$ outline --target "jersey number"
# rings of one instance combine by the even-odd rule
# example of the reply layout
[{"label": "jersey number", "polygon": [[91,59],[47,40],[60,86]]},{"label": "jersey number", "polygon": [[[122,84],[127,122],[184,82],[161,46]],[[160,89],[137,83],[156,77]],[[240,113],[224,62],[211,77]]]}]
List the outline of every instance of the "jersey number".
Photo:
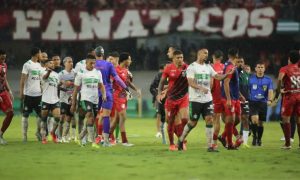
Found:
[{"label": "jersey number", "polygon": [[291,88],[300,88],[300,76],[291,76],[290,78],[291,80],[291,84],[292,82]]}]

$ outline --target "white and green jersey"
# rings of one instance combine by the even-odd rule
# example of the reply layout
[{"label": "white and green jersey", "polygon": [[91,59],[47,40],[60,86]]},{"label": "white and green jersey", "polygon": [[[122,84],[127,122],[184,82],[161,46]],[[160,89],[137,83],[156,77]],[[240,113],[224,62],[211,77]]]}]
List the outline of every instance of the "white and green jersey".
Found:
[{"label": "white and green jersey", "polygon": [[86,60],[84,60],[86,59],[82,60],[76,63],[75,69],[74,70],[75,74],[81,73],[85,73],[83,72],[87,71],[86,68]]},{"label": "white and green jersey", "polygon": [[[63,85],[61,86],[64,90],[60,90],[60,102],[67,103],[65,104],[70,104],[69,100],[73,92],[74,88],[74,86],[71,86],[67,87]],[[59,74],[59,78],[61,82],[65,81],[69,81],[74,82],[75,78],[75,73],[74,69],[73,69],[69,72],[65,70],[61,71]],[[67,91],[64,91],[65,89]]]},{"label": "white and green jersey", "polygon": [[88,71],[87,69],[85,73],[78,73],[76,76],[75,81],[75,85],[77,86],[81,86],[81,100],[83,100],[91,102],[94,104],[98,104],[98,87],[99,83],[103,83],[102,76],[101,72],[96,70],[97,69],[92,69],[94,70]]},{"label": "white and green jersey", "polygon": [[[42,79],[43,83],[42,84],[43,93],[42,94],[42,102],[44,102],[50,104],[54,104],[58,102],[59,102],[58,91],[58,86],[60,82],[58,74],[54,71],[52,71],[47,79]],[[42,75],[41,73],[41,79],[47,72],[48,71],[43,71]]]},{"label": "white and green jersey", "polygon": [[35,97],[40,96],[42,95],[41,84],[40,86],[41,82],[40,76],[42,69],[42,68],[39,62],[33,62],[32,60],[28,60],[23,66],[22,73],[28,75],[28,77],[26,81],[25,80],[24,91],[24,95]]},{"label": "white and green jersey", "polygon": [[209,90],[207,94],[205,94],[199,90],[196,90],[196,89],[189,86],[189,100],[193,102],[197,102],[204,103],[211,101],[212,101],[211,86],[210,88],[211,77],[213,77],[217,74],[210,65],[206,64],[200,64],[196,62],[192,62],[187,69],[187,78],[193,78],[196,83],[201,86]]}]

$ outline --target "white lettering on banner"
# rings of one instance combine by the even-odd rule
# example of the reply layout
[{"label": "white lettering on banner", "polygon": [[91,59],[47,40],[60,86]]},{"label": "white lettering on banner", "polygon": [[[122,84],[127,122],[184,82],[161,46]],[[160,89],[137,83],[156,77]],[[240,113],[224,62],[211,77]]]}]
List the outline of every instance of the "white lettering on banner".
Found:
[{"label": "white lettering on banner", "polygon": [[170,30],[170,26],[172,19],[172,17],[175,17],[179,15],[179,14],[178,10],[169,10],[163,9],[165,10],[150,10],[150,18],[153,19],[160,19],[154,28],[154,33],[157,34],[161,34],[168,33]]},{"label": "white lettering on banner", "polygon": [[67,11],[63,10],[58,10],[54,11],[52,16],[48,24],[46,31],[42,35],[42,39],[49,40],[60,40],[58,39],[65,40],[74,40],[77,38],[77,34],[74,30],[71,23],[69,18],[67,14]]},{"label": "white lettering on banner", "polygon": [[248,30],[248,36],[251,37],[257,37],[261,36],[262,37],[271,35],[272,31],[273,33],[274,26],[272,20],[275,16],[275,12],[273,8],[267,7],[266,8],[254,9],[251,14],[250,17],[250,25],[255,27],[249,27]]},{"label": "white lettering on banner", "polygon": [[40,11],[35,11],[31,10],[27,11],[26,16],[25,15],[25,11],[17,10],[15,10],[13,14],[13,16],[16,20],[16,30],[13,34],[13,39],[17,40],[18,39],[30,39],[30,33],[28,32],[28,28],[39,28],[40,26],[40,20],[42,17],[42,12]]},{"label": "white lettering on banner", "polygon": [[[18,10],[13,11],[13,16],[16,20],[15,31],[12,36],[14,40],[31,40],[30,29],[36,28],[40,30],[42,40],[75,40],[114,39],[122,39],[132,37],[147,37],[152,30],[154,35],[161,34],[166,34],[176,29],[178,32],[187,31],[199,31],[207,33],[219,33],[228,38],[233,38],[247,35],[249,37],[266,37],[272,34],[274,27],[274,20],[276,16],[275,10],[271,7],[256,9],[250,11],[243,8],[227,9],[223,10],[218,7],[199,9],[193,7],[189,8],[183,8],[180,10],[175,9],[171,10],[161,10],[153,9],[148,11],[144,10],[129,9],[124,11],[124,14],[120,13],[115,13],[115,10],[100,10],[93,14],[89,14],[85,11],[69,10],[73,17],[68,17],[68,10],[54,10],[49,18],[45,16],[51,12],[44,13],[41,11],[30,10],[26,11]],[[181,17],[182,23],[176,27],[170,27],[173,21],[177,20],[176,25]],[[224,21],[219,25],[210,25],[215,24],[214,20],[216,18],[220,21]],[[46,18],[42,22],[47,24],[40,25],[42,19]],[[41,31],[41,27],[46,27],[45,31]],[[71,22],[75,22],[73,25]]]},{"label": "white lettering on banner", "polygon": [[[245,33],[248,23],[248,18],[249,14],[247,10],[245,9],[227,9],[224,13],[224,20],[222,32],[225,37],[230,37],[228,38],[243,36]],[[236,26],[236,30],[235,28]]]},{"label": "white lettering on banner", "polygon": [[199,14],[199,18],[195,26],[197,27],[195,28],[201,31],[212,33],[215,33],[221,31],[221,28],[215,27],[210,27],[209,24],[209,17],[210,15],[217,16],[222,16],[222,12],[220,8],[216,7],[212,8],[209,8],[201,10],[200,10]]},{"label": "white lettering on banner", "polygon": [[113,35],[113,39],[121,39],[129,37],[144,37],[148,35],[148,30],[144,28],[140,15],[138,10],[127,10],[118,27],[116,31]]},{"label": "white lettering on banner", "polygon": [[91,15],[86,12],[80,12],[81,26],[81,31],[78,36],[79,40],[93,40],[96,35],[97,39],[108,39],[110,38],[111,24],[111,19],[114,15],[114,11],[108,10],[104,10],[106,11],[98,11],[95,16]]},{"label": "white lettering on banner", "polygon": [[181,9],[182,15],[182,24],[179,26],[177,28],[178,31],[194,31],[194,25],[196,17],[196,12],[197,14],[198,9],[194,7],[190,7],[188,8],[183,8]]}]

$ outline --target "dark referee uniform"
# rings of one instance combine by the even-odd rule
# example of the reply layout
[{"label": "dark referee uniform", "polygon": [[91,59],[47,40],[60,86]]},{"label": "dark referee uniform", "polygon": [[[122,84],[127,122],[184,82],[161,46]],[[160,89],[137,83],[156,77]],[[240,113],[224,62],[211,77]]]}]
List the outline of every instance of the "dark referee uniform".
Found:
[{"label": "dark referee uniform", "polygon": [[[250,112],[250,116],[258,115],[260,123],[261,122],[265,122],[266,120],[267,112],[267,108],[268,94],[269,90],[273,90],[273,84],[272,79],[266,76],[261,77],[257,77],[255,74],[250,76],[249,81],[249,93],[250,91],[249,100]],[[263,126],[258,126],[255,124],[252,125],[253,136],[253,140],[252,145],[256,145],[260,146],[261,144],[261,140],[263,133]]]}]

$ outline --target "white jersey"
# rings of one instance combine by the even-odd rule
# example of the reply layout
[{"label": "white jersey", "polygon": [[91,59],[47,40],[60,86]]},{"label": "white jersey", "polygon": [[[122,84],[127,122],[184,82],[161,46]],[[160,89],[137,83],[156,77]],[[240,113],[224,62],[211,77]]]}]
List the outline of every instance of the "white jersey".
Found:
[{"label": "white jersey", "polygon": [[26,81],[25,80],[24,91],[24,95],[35,97],[40,96],[42,95],[41,84],[40,86],[41,82],[40,75],[42,71],[42,67],[41,67],[40,63],[36,62],[31,61],[33,60],[29,60],[23,65],[22,74],[28,75],[28,77]]},{"label": "white jersey", "polygon": [[[58,92],[59,78],[58,73],[57,73],[54,71],[52,71],[47,79],[42,79],[43,82],[42,87],[43,91],[42,96],[42,102],[44,102],[50,104],[54,104],[58,102],[59,102]],[[41,79],[47,72],[48,71],[43,71],[42,75],[41,73]]]},{"label": "white jersey", "polygon": [[74,70],[75,74],[81,73],[85,73],[83,72],[87,71],[86,68],[86,60],[84,60],[86,59],[82,60],[76,63],[75,69]]},{"label": "white jersey", "polygon": [[199,90],[196,89],[189,86],[189,100],[193,102],[197,102],[204,103],[212,101],[211,86],[210,88],[211,77],[213,77],[217,74],[211,66],[212,65],[204,64],[200,64],[196,62],[192,62],[187,69],[187,78],[193,78],[196,83],[201,86],[209,90],[207,94],[205,94]]},{"label": "white jersey", "polygon": [[91,102],[94,104],[98,104],[99,99],[98,96],[98,87],[99,83],[103,83],[102,76],[101,72],[96,70],[97,69],[92,69],[94,70],[88,71],[87,69],[85,73],[78,73],[76,76],[75,81],[75,85],[77,86],[81,86],[81,100],[83,100]]},{"label": "white jersey", "polygon": [[[74,86],[71,86],[67,87],[63,85],[61,86],[64,90],[60,90],[60,102],[67,103],[65,104],[70,104],[70,101],[69,101],[74,89]],[[64,81],[69,81],[74,82],[75,78],[75,72],[73,68],[70,72],[69,72],[65,70],[61,71],[59,74],[59,78],[61,82]],[[64,91],[65,89],[67,91]]]}]

